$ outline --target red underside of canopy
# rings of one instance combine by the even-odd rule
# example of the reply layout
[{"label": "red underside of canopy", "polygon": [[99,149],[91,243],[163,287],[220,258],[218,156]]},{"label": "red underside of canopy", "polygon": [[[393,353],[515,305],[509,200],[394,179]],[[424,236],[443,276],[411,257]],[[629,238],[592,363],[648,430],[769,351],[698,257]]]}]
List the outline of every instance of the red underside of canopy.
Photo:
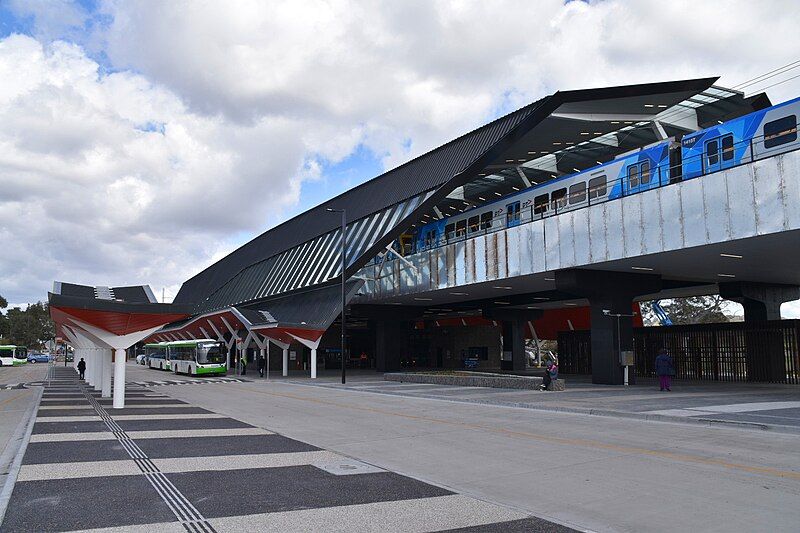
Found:
[{"label": "red underside of canopy", "polygon": [[189,315],[176,313],[162,314],[131,313],[91,310],[67,307],[54,307],[50,306],[51,317],[58,324],[71,324],[76,320],[80,321],[117,335],[124,335],[153,328],[174,321],[184,319]]}]

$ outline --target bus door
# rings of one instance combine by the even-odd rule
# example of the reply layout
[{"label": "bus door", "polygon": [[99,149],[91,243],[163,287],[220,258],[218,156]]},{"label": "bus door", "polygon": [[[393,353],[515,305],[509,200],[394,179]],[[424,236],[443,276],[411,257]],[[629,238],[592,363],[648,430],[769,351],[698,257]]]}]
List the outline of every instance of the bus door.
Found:
[{"label": "bus door", "polygon": [[511,227],[516,226],[520,224],[520,201],[514,202],[506,205],[506,219],[507,227]]}]

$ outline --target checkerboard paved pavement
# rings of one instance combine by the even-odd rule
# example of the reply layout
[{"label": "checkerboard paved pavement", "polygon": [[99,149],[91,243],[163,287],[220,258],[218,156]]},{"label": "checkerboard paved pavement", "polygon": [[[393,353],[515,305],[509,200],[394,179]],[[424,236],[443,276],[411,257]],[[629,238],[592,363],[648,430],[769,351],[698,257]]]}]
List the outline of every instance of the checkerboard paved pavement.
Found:
[{"label": "checkerboard paved pavement", "polygon": [[56,368],[54,378],[46,385],[20,472],[0,532],[93,530],[112,531],[282,531],[565,531],[569,529],[509,508],[478,500],[306,444],[160,394],[152,388],[128,385],[125,410],[111,410],[111,402],[82,384],[71,369]]}]

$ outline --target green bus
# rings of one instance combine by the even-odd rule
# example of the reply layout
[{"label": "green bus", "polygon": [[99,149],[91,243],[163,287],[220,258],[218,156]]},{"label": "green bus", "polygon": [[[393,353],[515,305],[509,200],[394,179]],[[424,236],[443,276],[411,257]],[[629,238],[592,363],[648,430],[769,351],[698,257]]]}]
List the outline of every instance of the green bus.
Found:
[{"label": "green bus", "polygon": [[164,370],[170,370],[170,362],[167,358],[167,342],[161,342],[159,343],[146,344],[144,347],[146,356],[147,364],[149,368]]},{"label": "green bus", "polygon": [[223,343],[208,339],[198,339],[186,341],[178,341],[166,343],[169,363],[173,372],[191,375],[227,374],[227,354]]},{"label": "green bus", "polygon": [[9,345],[0,345],[0,366],[19,366],[27,363],[27,348],[23,346]]}]

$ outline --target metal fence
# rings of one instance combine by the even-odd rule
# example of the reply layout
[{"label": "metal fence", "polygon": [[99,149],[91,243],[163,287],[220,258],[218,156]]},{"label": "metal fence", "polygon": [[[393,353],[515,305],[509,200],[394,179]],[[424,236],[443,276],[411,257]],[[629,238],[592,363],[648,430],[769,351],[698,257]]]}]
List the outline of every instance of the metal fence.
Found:
[{"label": "metal fence", "polygon": [[[655,358],[659,349],[666,348],[675,360],[676,378],[695,380],[737,382],[763,382],[800,384],[800,320],[780,320],[754,323],[726,323],[634,328],[633,342],[636,359],[635,374],[640,377],[655,377]],[[590,331],[569,331],[559,333],[559,368],[562,373],[591,374]]]}]

